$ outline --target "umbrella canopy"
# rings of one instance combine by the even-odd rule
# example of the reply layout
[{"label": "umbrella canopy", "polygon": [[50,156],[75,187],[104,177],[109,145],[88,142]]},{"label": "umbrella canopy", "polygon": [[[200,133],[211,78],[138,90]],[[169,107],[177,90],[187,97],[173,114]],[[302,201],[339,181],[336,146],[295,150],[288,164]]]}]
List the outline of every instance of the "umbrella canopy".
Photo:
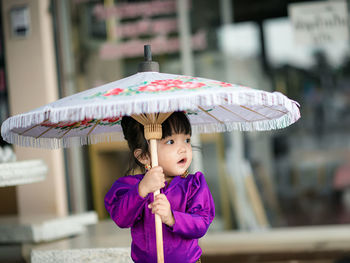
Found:
[{"label": "umbrella canopy", "polygon": [[94,88],[69,96],[31,111],[8,118],[2,125],[1,134],[5,141],[23,146],[50,148],[68,147],[74,145],[80,145],[120,139],[121,128],[120,123],[122,115],[180,111],[185,111],[189,118],[194,132],[217,132],[230,131],[235,129],[244,131],[277,129],[286,127],[300,119],[299,104],[280,93],[276,92],[271,93],[242,86],[209,79],[154,72],[140,72],[129,77]]}]

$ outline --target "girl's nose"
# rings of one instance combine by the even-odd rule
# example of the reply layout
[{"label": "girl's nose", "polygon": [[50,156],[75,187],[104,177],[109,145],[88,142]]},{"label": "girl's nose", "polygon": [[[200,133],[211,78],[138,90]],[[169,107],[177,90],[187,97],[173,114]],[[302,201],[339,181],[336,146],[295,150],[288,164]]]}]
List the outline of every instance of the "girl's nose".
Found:
[{"label": "girl's nose", "polygon": [[186,152],[186,148],[185,144],[180,144],[178,150],[179,153],[183,153]]}]

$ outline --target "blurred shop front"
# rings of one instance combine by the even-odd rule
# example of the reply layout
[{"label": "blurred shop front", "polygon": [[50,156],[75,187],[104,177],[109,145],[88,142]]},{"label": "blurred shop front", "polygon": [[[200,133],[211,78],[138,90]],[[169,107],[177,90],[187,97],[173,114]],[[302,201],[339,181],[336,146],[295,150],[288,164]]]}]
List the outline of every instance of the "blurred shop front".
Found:
[{"label": "blurred shop front", "polygon": [[[152,45],[153,60],[160,63],[160,72],[189,75],[220,80],[269,91],[277,91],[300,103],[301,119],[290,127],[280,130],[265,132],[237,132],[218,134],[203,134],[194,138],[196,147],[192,169],[202,170],[212,192],[216,208],[216,217],[208,233],[236,231],[258,233],[281,228],[320,226],[325,229],[329,226],[350,224],[350,47],[347,1],[229,0],[212,1],[207,0],[58,0],[51,2],[49,11],[53,19],[57,66],[59,96],[63,97],[123,78],[137,72],[138,63],[143,60],[143,44]],[[115,180],[124,175],[129,156],[126,143],[122,141],[98,144],[64,150],[68,214],[96,210],[100,221],[109,220],[104,205],[104,196]],[[0,57],[0,122],[8,116],[8,94],[11,90],[2,79],[6,77],[6,64]],[[328,262],[349,254],[350,248],[338,254],[336,246],[331,255],[325,253],[323,258],[332,258]],[[321,262],[319,258],[308,255],[310,262]],[[288,258],[277,254],[275,262]],[[230,262],[229,256],[220,262]],[[16,190],[11,188],[11,199]],[[266,257],[264,262],[272,262]]]},{"label": "blurred shop front", "polygon": [[[60,60],[71,59],[74,68],[73,91],[77,92],[128,76],[136,72],[138,63],[143,59],[143,43],[151,44],[154,59],[160,63],[161,72],[192,75],[223,80],[270,91],[278,91],[301,103],[302,118],[295,124],[283,130],[267,132],[246,132],[239,135],[223,134],[201,135],[200,146],[201,166],[206,175],[216,201],[218,228],[227,229],[239,228],[248,229],[259,228],[259,224],[247,216],[246,220],[253,223],[239,223],[237,213],[246,213],[235,209],[233,197],[220,181],[219,173],[230,173],[235,169],[228,165],[234,159],[246,160],[251,167],[263,204],[269,227],[286,226],[324,225],[350,222],[348,201],[349,153],[350,138],[348,132],[350,121],[347,115],[349,107],[348,66],[349,38],[342,37],[305,43],[296,39],[292,21],[288,16],[288,9],[297,5],[296,1],[202,1],[191,0],[180,11],[179,1],[70,1],[70,22],[71,33],[68,37],[72,44],[72,52]],[[87,190],[87,200],[91,200],[101,219],[107,217],[103,204],[103,196],[114,180],[123,175],[123,157],[127,150],[123,142],[90,146],[86,171],[90,172],[92,192]],[[185,25],[179,20],[180,12],[184,12]],[[184,37],[187,41],[185,49],[181,43]],[[240,195],[242,202],[250,202]],[[63,94],[71,92],[66,88]],[[315,5],[311,8],[322,8]],[[312,14],[307,15],[312,20]]]}]

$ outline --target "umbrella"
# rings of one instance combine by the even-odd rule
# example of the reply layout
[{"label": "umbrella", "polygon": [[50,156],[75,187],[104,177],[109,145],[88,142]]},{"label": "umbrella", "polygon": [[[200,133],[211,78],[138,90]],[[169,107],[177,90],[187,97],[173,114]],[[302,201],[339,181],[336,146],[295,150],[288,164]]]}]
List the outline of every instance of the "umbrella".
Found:
[{"label": "umbrella", "polygon": [[[140,64],[139,72],[133,75],[59,100],[26,113],[10,117],[2,124],[1,133],[5,141],[23,146],[50,148],[68,147],[74,145],[82,145],[121,139],[121,116],[130,115],[145,126],[145,138],[150,140],[150,146],[152,166],[157,165],[156,140],[161,138],[161,123],[174,111],[185,111],[190,120],[194,132],[219,132],[237,130],[247,131],[254,130],[267,130],[284,128],[300,119],[299,104],[280,93],[276,92],[271,93],[225,82],[197,77],[160,73],[158,63],[152,61],[150,47],[145,45],[145,61]],[[156,216],[158,262],[163,262],[163,250],[160,218]]]}]

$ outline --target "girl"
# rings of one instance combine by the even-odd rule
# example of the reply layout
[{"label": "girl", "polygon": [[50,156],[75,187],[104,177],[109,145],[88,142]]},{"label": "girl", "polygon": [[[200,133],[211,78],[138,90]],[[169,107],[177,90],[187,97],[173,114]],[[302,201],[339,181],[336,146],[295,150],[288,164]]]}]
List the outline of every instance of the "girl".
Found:
[{"label": "girl", "polygon": [[[124,117],[121,122],[125,139],[127,140],[131,153],[131,163],[128,172],[139,166],[146,173],[122,177],[115,182],[105,197],[105,206],[111,217],[119,227],[124,228],[131,227],[132,242],[131,247],[131,256],[134,262],[151,263],[157,263],[155,227],[154,214],[158,214],[163,223],[164,257],[166,263],[191,263],[200,262],[201,250],[197,240],[205,234],[215,215],[214,203],[203,174],[199,172],[186,175],[192,160],[192,150],[190,142],[191,132],[191,127],[186,115],[182,112],[174,112],[162,125],[162,139],[158,141],[157,146],[159,166],[149,169],[151,160],[147,142],[144,137],[144,127],[131,117]],[[153,192],[161,188],[161,193],[153,200]]]}]

